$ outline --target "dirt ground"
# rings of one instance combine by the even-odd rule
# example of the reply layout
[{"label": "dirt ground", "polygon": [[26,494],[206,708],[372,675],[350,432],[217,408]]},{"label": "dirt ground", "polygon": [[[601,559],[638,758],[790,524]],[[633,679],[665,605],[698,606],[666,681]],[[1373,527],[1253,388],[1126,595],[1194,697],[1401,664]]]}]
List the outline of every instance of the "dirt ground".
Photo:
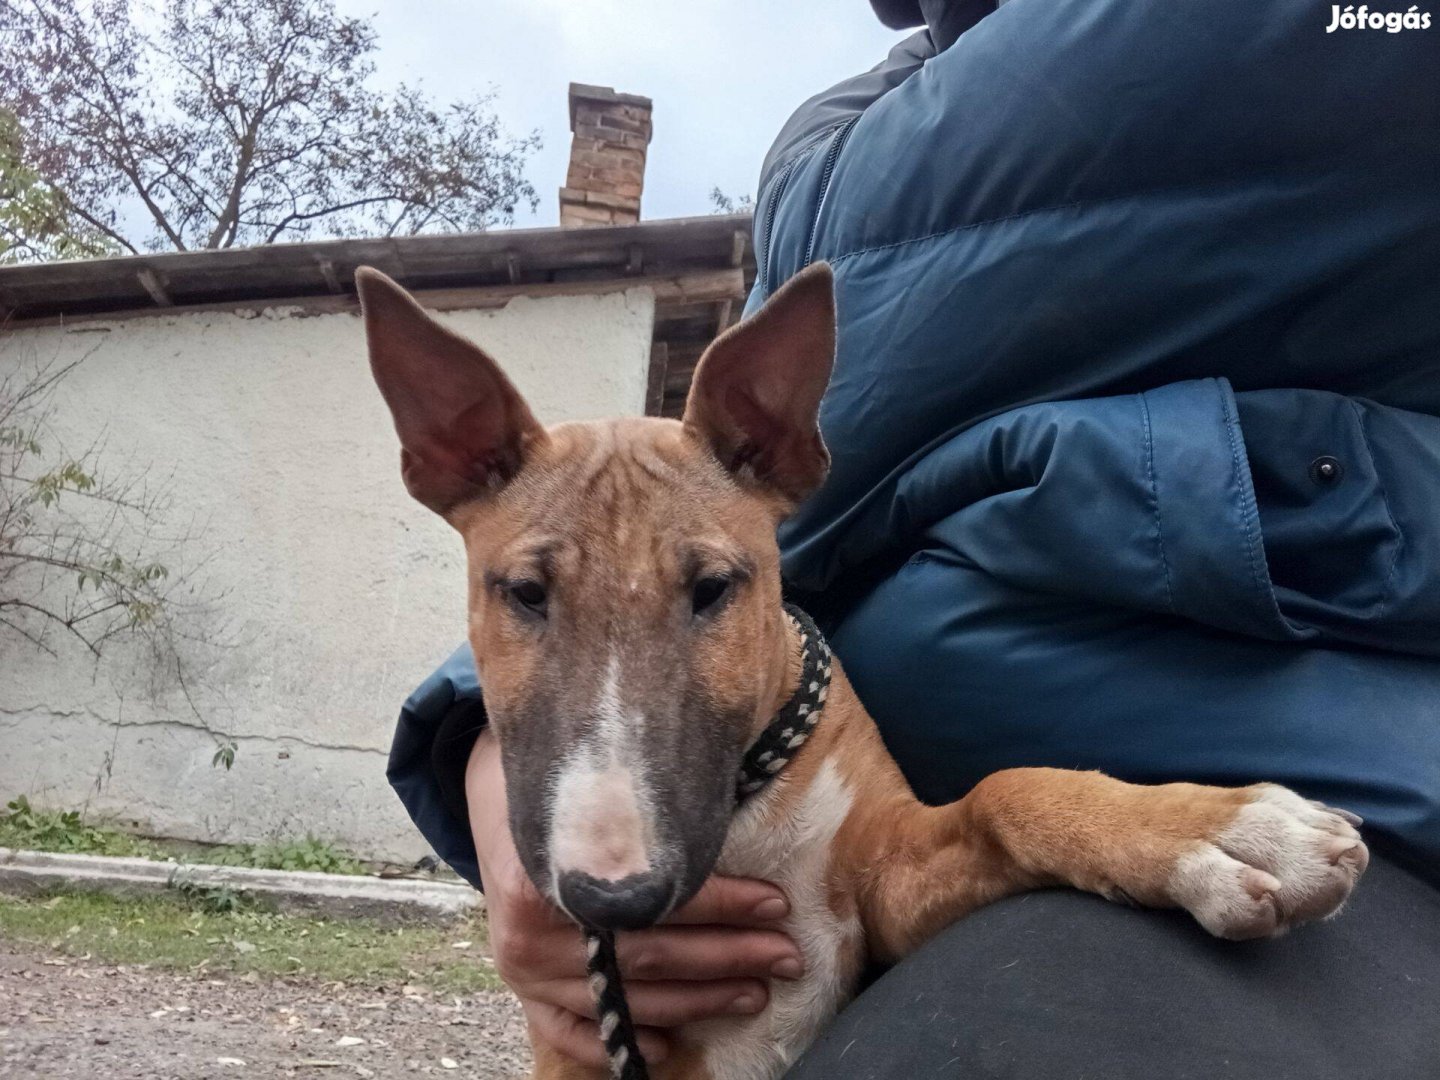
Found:
[{"label": "dirt ground", "polygon": [[506,992],[485,991],[458,997],[437,995],[412,986],[369,987],[289,979],[266,979],[255,975],[211,977],[106,964],[59,955],[41,947],[0,941],[0,1078],[116,1080],[200,1080],[259,1077],[390,1077],[425,1075],[503,1080],[527,1076],[529,1054],[518,1006]]}]

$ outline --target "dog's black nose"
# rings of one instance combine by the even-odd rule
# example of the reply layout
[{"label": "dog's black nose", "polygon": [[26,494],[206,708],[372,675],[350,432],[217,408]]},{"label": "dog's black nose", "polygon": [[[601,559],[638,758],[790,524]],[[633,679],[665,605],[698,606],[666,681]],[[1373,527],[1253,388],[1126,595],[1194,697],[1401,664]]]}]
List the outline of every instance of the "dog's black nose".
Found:
[{"label": "dog's black nose", "polygon": [[674,892],[672,883],[660,874],[650,873],[631,875],[617,881],[603,880],[581,872],[570,871],[560,874],[558,885],[561,904],[575,918],[585,924],[599,929],[622,930],[642,929],[654,925],[666,911]]}]

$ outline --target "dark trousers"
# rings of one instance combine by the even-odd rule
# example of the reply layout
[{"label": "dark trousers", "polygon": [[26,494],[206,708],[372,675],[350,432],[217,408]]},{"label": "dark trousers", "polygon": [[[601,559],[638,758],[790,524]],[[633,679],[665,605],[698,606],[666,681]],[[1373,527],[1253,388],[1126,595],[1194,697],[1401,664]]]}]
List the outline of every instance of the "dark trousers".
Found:
[{"label": "dark trousers", "polygon": [[1078,892],[1048,891],[1002,901],[959,922],[864,991],[788,1075],[789,1080],[927,1080],[948,1077],[991,1080],[1440,1080],[1440,891],[1376,857],[1345,911],[1331,923],[1304,927],[1279,940],[1232,944],[1210,938],[1184,913],[1130,910]]}]

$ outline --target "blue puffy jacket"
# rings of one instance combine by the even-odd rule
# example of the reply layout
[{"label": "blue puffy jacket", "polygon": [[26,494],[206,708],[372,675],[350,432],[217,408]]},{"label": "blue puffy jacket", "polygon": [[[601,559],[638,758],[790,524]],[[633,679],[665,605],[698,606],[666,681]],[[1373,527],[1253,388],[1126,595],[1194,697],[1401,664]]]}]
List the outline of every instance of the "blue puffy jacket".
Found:
[{"label": "blue puffy jacket", "polygon": [[[1326,31],[1333,12],[1315,0],[1010,0],[938,54],[926,31],[905,40],[880,67],[814,98],[784,128],[763,169],[755,223],[759,276],[751,308],[810,261],[828,259],[837,273],[839,361],[821,416],[833,474],[781,533],[787,581],[825,620],[850,677],[920,796],[952,800],[994,769],[1038,764],[1101,769],[1132,780],[1277,781],[1365,815],[1375,841],[1440,881],[1440,29]],[[474,854],[442,777],[469,748],[480,696],[465,648],[406,703],[392,758],[391,779],[438,852],[473,880]]]}]

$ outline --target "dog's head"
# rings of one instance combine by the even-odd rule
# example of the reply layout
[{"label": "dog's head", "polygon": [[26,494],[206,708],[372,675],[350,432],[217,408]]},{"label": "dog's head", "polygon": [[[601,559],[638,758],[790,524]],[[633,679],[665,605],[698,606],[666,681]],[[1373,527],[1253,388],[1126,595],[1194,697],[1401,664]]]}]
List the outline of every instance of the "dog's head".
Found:
[{"label": "dog's head", "polygon": [[816,419],[833,362],[835,317],[831,271],[818,263],[788,282],[756,315],[717,338],[700,361],[682,422],[644,418],[542,427],[500,368],[481,349],[437,323],[397,284],[370,268],[357,272],[372,368],[400,435],[403,480],[413,496],[448,520],[464,537],[469,565],[469,632],[489,717],[500,740],[514,840],[535,885],[582,922],[615,929],[649,925],[694,893],[714,868],[734,808],[736,776],[743,752],[783,697],[789,650],[783,622],[775,526],[824,479],[830,461]]}]

